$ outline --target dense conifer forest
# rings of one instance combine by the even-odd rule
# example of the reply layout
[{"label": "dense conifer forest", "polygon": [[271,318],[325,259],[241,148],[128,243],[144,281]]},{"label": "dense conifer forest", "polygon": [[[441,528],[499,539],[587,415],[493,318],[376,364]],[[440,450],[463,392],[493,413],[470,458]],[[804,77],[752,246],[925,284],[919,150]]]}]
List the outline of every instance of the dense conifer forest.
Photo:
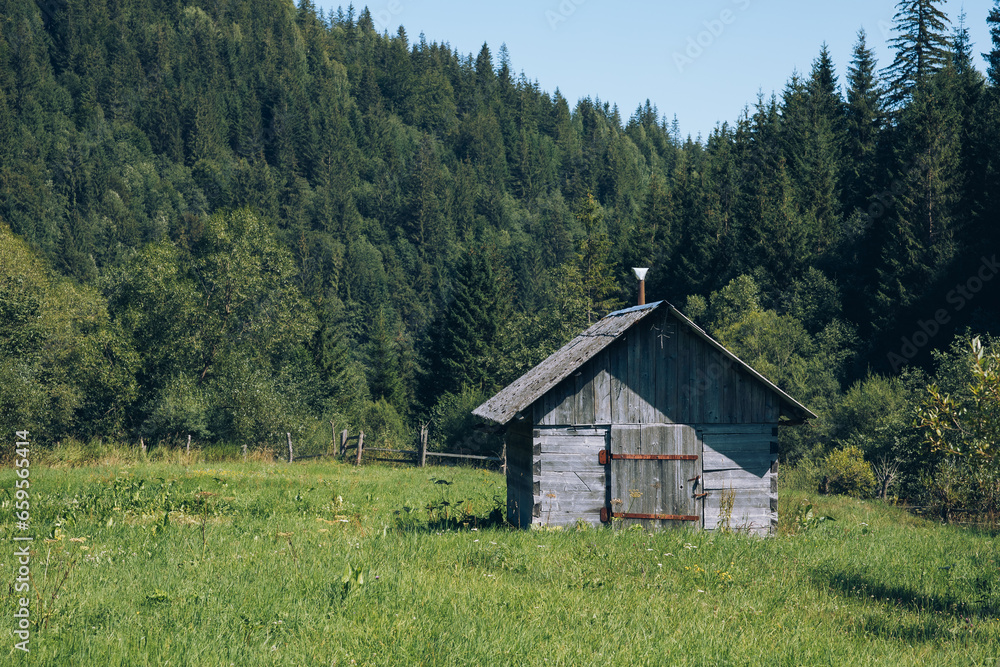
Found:
[{"label": "dense conifer forest", "polygon": [[[298,439],[327,438],[330,419],[405,442],[419,422],[430,420],[436,446],[472,445],[469,410],[603,314],[635,299],[631,266],[651,266],[646,294],[673,302],[714,336],[821,416],[811,427],[782,437],[783,459],[822,462],[830,451],[851,444],[911,482],[946,460],[924,451],[913,417],[929,382],[961,384],[968,337],[1000,330],[996,252],[1000,243],[1000,8],[950,24],[935,0],[906,0],[897,5],[892,63],[877,63],[861,31],[850,63],[835,64],[822,44],[808,73],[792,73],[781,93],[752,101],[734,121],[720,122],[708,137],[686,137],[650,102],[629,113],[602,99],[569,100],[511,69],[505,46],[468,55],[405,33],[377,34],[368,10],[319,11],[308,1],[0,0],[0,422],[34,429],[42,439],[197,440],[265,445],[294,430]],[[965,21],[989,21],[993,44],[970,45]]]}]

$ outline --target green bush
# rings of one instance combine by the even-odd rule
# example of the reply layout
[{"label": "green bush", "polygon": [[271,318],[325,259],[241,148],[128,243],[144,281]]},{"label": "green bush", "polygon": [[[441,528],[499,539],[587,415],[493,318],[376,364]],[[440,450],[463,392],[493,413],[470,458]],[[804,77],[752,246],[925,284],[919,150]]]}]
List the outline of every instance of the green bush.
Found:
[{"label": "green bush", "polygon": [[385,399],[381,398],[369,404],[365,412],[362,427],[366,435],[365,440],[366,445],[385,447],[396,449],[409,449],[408,445],[413,445],[412,432],[405,424],[395,407]]},{"label": "green bush", "polygon": [[957,514],[969,520],[995,525],[1000,512],[1000,471],[986,461],[964,459],[960,457],[947,457],[933,471],[922,478],[922,493],[914,500],[947,523]]},{"label": "green bush", "polygon": [[805,458],[794,464],[782,464],[779,468],[778,478],[779,490],[790,490],[814,492],[819,485],[823,477],[823,470],[811,459]]},{"label": "green bush", "polygon": [[853,497],[871,497],[876,487],[876,480],[871,466],[864,458],[864,454],[860,448],[851,445],[832,451],[825,459],[823,465],[824,482],[825,492],[849,495]]},{"label": "green bush", "polygon": [[502,446],[502,441],[498,436],[475,429],[476,424],[481,421],[472,415],[472,410],[490,397],[487,393],[464,385],[459,393],[444,392],[431,412],[430,446],[433,451],[471,452],[476,453],[499,452]]}]

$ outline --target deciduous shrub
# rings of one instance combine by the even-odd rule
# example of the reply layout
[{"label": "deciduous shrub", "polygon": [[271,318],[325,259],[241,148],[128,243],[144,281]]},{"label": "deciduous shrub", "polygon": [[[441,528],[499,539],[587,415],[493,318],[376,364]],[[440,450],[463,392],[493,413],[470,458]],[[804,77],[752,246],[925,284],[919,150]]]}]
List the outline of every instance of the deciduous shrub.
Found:
[{"label": "deciduous shrub", "polygon": [[877,484],[870,464],[864,459],[864,455],[860,448],[851,445],[832,451],[826,458],[823,467],[825,479],[825,490],[831,493],[844,494],[854,497],[871,497]]}]

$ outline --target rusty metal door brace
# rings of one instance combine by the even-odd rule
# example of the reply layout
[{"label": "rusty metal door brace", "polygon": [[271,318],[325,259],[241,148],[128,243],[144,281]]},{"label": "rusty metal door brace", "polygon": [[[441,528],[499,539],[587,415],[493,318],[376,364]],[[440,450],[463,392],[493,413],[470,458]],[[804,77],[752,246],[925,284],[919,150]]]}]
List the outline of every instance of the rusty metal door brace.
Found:
[{"label": "rusty metal door brace", "polygon": [[700,521],[702,517],[694,515],[649,514],[639,513],[609,512],[607,508],[601,508],[601,518],[602,522],[607,523],[611,518],[634,519],[666,520],[679,521]]},{"label": "rusty metal door brace", "polygon": [[695,461],[699,459],[698,455],[675,455],[653,454],[611,454],[606,450],[599,451],[599,464],[606,465],[611,460],[666,460],[689,461]]}]

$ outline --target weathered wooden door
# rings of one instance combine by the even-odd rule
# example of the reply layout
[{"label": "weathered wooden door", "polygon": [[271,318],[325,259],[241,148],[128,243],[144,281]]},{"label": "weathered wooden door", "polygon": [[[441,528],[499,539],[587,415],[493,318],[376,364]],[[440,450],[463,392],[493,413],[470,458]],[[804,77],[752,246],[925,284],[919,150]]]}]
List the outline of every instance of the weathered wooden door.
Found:
[{"label": "weathered wooden door", "polygon": [[650,530],[667,526],[688,525],[701,528],[704,504],[701,483],[703,471],[702,442],[698,432],[690,426],[674,424],[645,424],[641,425],[611,425],[610,450],[605,459],[610,468],[610,506],[606,519],[621,519],[613,524],[624,527],[637,523]]}]

